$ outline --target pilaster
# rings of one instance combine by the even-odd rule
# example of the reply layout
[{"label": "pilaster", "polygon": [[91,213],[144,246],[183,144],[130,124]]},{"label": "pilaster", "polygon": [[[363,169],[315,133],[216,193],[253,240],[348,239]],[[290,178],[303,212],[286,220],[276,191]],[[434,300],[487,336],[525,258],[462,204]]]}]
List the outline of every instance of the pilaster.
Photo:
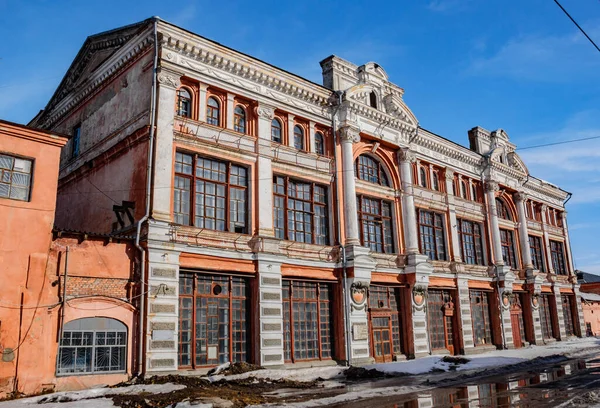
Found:
[{"label": "pilaster", "polygon": [[310,152],[315,152],[315,122],[310,120],[309,125],[309,145],[308,145],[306,150]]},{"label": "pilaster", "polygon": [[416,211],[414,202],[412,165],[416,160],[416,156],[414,152],[408,149],[401,149],[398,153],[399,158],[402,184],[402,203],[403,227],[404,238],[407,254],[419,254],[419,249],[417,229]]},{"label": "pilaster", "polygon": [[360,245],[358,222],[358,213],[356,199],[356,188],[354,170],[353,143],[360,141],[359,128],[349,125],[347,125],[339,129],[340,135],[340,141],[342,153],[342,176],[344,200],[344,209],[345,241],[345,245]]},{"label": "pilaster", "polygon": [[541,324],[540,305],[541,287],[543,280],[540,274],[527,279],[530,289],[528,295],[529,304],[527,309],[531,309],[531,320],[533,323],[533,339],[534,344],[539,345],[545,344],[544,343]]},{"label": "pilaster", "polygon": [[462,341],[465,354],[473,353],[475,348],[474,343],[473,323],[471,311],[470,296],[468,285],[468,277],[459,277],[457,281],[458,299],[456,300],[458,313]]},{"label": "pilaster", "polygon": [[206,84],[202,83],[199,86],[199,115],[198,117],[200,122],[206,122],[207,99],[207,90],[208,86]]},{"label": "pilaster", "polygon": [[586,329],[582,305],[580,289],[580,284],[573,284],[574,299],[576,303],[576,308],[577,316],[574,316],[574,324],[578,330],[579,337],[586,337]]},{"label": "pilaster", "polygon": [[270,237],[274,236],[273,225],[273,193],[271,147],[271,124],[274,117],[274,107],[267,105],[261,104],[256,108],[256,112],[258,119],[258,128],[257,149],[258,150],[256,176],[257,186],[258,235],[262,236],[266,236]]},{"label": "pilaster", "polygon": [[562,299],[559,285],[553,285],[554,299],[555,299],[556,319],[558,323],[559,333],[559,340],[566,340],[566,333],[564,317]]},{"label": "pilaster", "polygon": [[288,130],[288,146],[293,147],[294,147],[294,134],[295,120],[295,116],[291,114],[288,114],[288,122],[287,126]]},{"label": "pilaster", "polygon": [[542,219],[541,223],[543,235],[543,244],[544,256],[547,261],[548,275],[554,275],[555,273],[552,262],[552,258],[550,249],[550,245],[548,232],[546,224],[547,220],[547,209],[549,208],[544,203],[541,207]]},{"label": "pilaster", "polygon": [[235,95],[230,93],[227,93],[226,112],[226,128],[232,130],[234,129],[234,115],[235,101],[234,99]]},{"label": "pilaster", "polygon": [[504,273],[504,278],[497,294],[499,300],[500,310],[501,330],[503,331],[502,336],[504,340],[504,346],[511,349],[514,348],[514,338],[512,329],[511,312],[510,314],[511,304],[510,300],[513,295],[513,285],[515,278],[513,272]]},{"label": "pilaster", "polygon": [[501,240],[498,219],[495,200],[495,194],[499,189],[498,183],[491,181],[487,181],[485,184],[485,191],[488,207],[488,218],[490,222],[490,226],[492,242],[492,251],[495,265],[504,265],[504,262],[502,254]]},{"label": "pilaster", "polygon": [[156,126],[154,142],[154,155],[152,208],[151,214],[154,219],[171,222],[171,201],[172,185],[173,163],[173,135],[175,111],[176,91],[180,85],[180,80],[181,74],[162,69],[158,75],[158,103],[156,115]]},{"label": "pilaster", "polygon": [[409,279],[411,298],[410,304],[412,309],[411,317],[412,321],[410,322],[413,336],[414,353],[414,357],[417,358],[429,355],[430,351],[429,340],[429,336],[427,326],[427,294],[429,281],[429,277],[433,271],[433,267],[426,255],[414,254],[408,254],[405,269],[405,273],[409,275]]},{"label": "pilaster", "polygon": [[518,215],[518,230],[520,242],[521,255],[523,260],[523,267],[526,271],[533,270],[533,266],[530,247],[529,238],[525,208],[524,204],[527,199],[527,195],[523,192],[519,192],[513,195],[517,209]]},{"label": "pilaster", "polygon": [[576,275],[573,260],[570,244],[570,239],[568,230],[567,217],[567,211],[565,210],[561,212],[561,216],[563,232],[565,239],[565,245],[566,259],[569,275],[574,276]]},{"label": "pilaster", "polygon": [[264,254],[257,254],[258,259],[259,299],[258,297],[260,315],[259,324],[260,324],[259,333],[260,365],[265,366],[284,365],[283,324],[282,287],[281,261],[275,257]]},{"label": "pilaster", "polygon": [[462,262],[460,243],[458,233],[458,226],[456,213],[454,196],[452,194],[453,189],[454,172],[449,168],[445,168],[445,176],[446,200],[448,207],[448,212],[449,218],[452,249],[453,256],[451,261],[458,262]]}]

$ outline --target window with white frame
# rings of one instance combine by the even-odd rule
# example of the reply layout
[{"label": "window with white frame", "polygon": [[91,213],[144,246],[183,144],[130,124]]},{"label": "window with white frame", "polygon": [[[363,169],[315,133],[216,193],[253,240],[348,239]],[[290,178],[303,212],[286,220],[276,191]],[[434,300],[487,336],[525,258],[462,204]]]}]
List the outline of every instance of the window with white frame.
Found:
[{"label": "window with white frame", "polygon": [[4,154],[0,154],[0,198],[5,198],[24,201],[29,201],[30,196],[33,160],[25,159]]}]

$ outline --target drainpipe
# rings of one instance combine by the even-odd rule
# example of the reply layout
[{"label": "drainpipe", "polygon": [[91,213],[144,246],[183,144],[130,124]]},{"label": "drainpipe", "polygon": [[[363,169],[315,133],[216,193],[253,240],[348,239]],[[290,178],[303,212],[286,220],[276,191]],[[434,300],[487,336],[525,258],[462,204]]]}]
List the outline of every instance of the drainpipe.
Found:
[{"label": "drainpipe", "polygon": [[[341,210],[338,196],[336,208],[337,216],[337,227],[338,241],[340,246],[342,261],[342,267],[343,283],[342,287],[343,295],[344,322],[345,334],[345,343],[346,365],[350,366],[350,318],[347,297],[348,293],[347,282],[347,263],[345,247],[342,245],[341,238]],[[335,93],[338,98],[338,106],[332,115],[332,124],[334,139],[334,178],[336,189],[336,191],[339,191],[338,184],[338,172],[337,167],[338,159],[337,150],[338,138],[336,128],[336,121],[335,116],[341,105],[344,92],[342,91],[336,91]]]},{"label": "drainpipe", "polygon": [[150,115],[149,144],[147,162],[147,176],[145,202],[145,214],[137,223],[135,243],[136,248],[140,251],[140,287],[141,291],[140,295],[139,318],[138,367],[138,376],[143,376],[144,372],[144,360],[143,356],[145,340],[145,332],[144,328],[145,316],[145,265],[146,253],[144,248],[140,245],[141,231],[142,225],[149,219],[150,211],[151,183],[153,160],[154,137],[155,131],[156,97],[158,58],[158,38],[157,31],[158,17],[153,17],[153,24],[154,56],[153,66],[152,83]]},{"label": "drainpipe", "polygon": [[65,267],[63,284],[62,297],[61,319],[59,335],[59,345],[62,340],[64,326],[66,303],[66,292],[68,272],[68,264],[69,250],[70,250],[69,246],[66,246],[65,259]]}]

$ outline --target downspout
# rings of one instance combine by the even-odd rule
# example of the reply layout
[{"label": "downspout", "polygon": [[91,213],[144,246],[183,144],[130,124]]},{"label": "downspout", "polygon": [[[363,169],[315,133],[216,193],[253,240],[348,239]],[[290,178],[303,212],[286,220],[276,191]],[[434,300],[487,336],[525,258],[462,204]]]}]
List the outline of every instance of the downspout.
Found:
[{"label": "downspout", "polygon": [[[342,267],[343,283],[342,283],[344,319],[346,365],[350,366],[350,320],[347,296],[348,292],[347,283],[347,263],[345,247],[342,245],[341,238],[341,212],[339,196],[338,195],[336,205],[337,221],[336,225],[337,229],[338,242],[340,246],[342,262]],[[336,91],[335,93],[338,98],[338,106],[332,115],[332,126],[334,138],[334,180],[337,192],[339,192],[338,177],[338,156],[337,152],[338,138],[336,128],[336,119],[335,117],[341,105],[344,92],[340,91]]]},{"label": "downspout", "polygon": [[156,104],[157,71],[158,67],[158,37],[157,30],[158,18],[154,16],[153,22],[154,58],[153,65],[151,98],[150,115],[149,144],[147,162],[145,206],[145,214],[137,223],[135,243],[136,248],[140,251],[140,294],[139,317],[138,367],[138,376],[143,376],[144,372],[144,358],[143,358],[145,339],[145,328],[144,324],[145,318],[145,267],[146,253],[144,248],[140,245],[141,231],[142,225],[149,219],[150,211],[151,187],[155,126]]},{"label": "downspout", "polygon": [[68,272],[68,268],[69,250],[70,250],[69,246],[66,246],[65,259],[65,265],[63,285],[62,296],[61,319],[59,337],[59,345],[62,340],[63,332],[64,328],[65,312],[67,303],[66,302],[66,292]]}]

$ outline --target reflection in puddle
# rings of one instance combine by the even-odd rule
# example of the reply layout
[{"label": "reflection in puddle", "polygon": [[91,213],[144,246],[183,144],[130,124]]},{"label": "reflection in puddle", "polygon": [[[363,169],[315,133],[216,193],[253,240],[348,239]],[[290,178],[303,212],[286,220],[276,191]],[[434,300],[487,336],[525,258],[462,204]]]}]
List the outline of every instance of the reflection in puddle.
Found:
[{"label": "reflection in puddle", "polygon": [[[388,407],[401,408],[424,408],[447,407],[453,408],[464,407],[479,407],[483,408],[498,407],[537,407],[545,401],[567,394],[568,390],[559,388],[555,389],[533,388],[529,387],[558,380],[563,377],[571,375],[582,369],[590,368],[590,364],[583,361],[577,361],[562,366],[545,370],[540,373],[529,373],[507,376],[504,381],[496,381],[492,383],[483,383],[454,388],[440,388],[421,393],[409,400],[389,405],[377,405],[381,408]],[[591,363],[600,367],[600,360]]]}]

